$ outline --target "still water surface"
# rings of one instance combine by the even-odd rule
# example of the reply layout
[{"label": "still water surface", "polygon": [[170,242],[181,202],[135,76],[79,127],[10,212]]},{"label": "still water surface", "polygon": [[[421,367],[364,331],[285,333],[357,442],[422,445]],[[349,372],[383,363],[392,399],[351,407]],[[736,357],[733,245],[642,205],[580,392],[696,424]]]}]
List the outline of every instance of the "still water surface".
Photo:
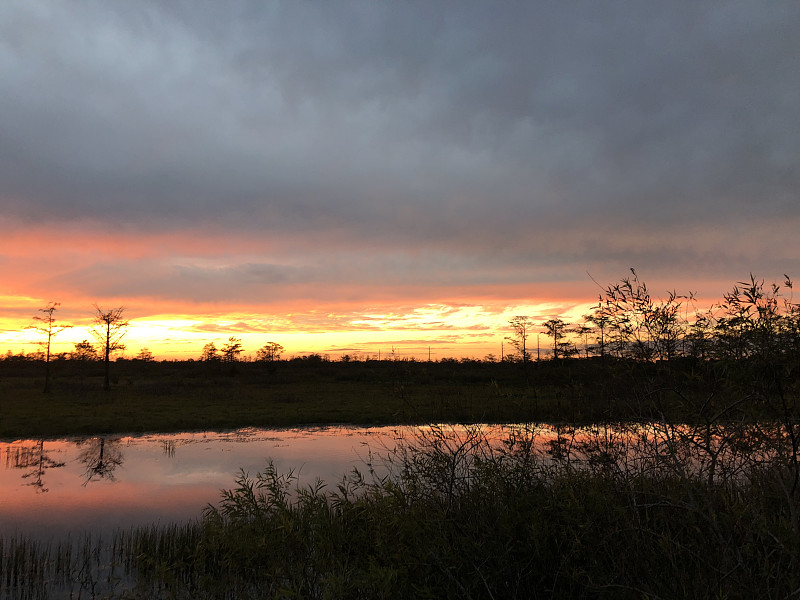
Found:
[{"label": "still water surface", "polygon": [[370,448],[377,451],[393,446],[400,429],[393,427],[371,428],[325,427],[275,430],[249,429],[219,433],[209,432],[53,440],[22,440],[0,443],[0,537],[20,534],[45,539],[88,531],[104,534],[118,528],[159,523],[183,522],[200,516],[204,507],[219,500],[220,490],[234,487],[236,477],[242,469],[252,475],[264,469],[271,459],[282,473],[294,468],[303,485],[319,478],[334,487],[353,466],[364,469]]}]

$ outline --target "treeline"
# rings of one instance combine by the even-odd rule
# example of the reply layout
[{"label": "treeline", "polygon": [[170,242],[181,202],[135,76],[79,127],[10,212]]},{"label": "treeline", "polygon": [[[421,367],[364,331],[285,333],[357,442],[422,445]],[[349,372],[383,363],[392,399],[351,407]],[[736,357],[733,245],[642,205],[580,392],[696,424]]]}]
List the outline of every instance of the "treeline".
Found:
[{"label": "treeline", "polygon": [[733,359],[762,358],[797,354],[800,349],[800,304],[792,301],[792,280],[787,275],[781,284],[773,283],[768,285],[751,274],[748,281],[738,283],[717,303],[700,309],[693,294],[669,293],[666,299],[654,298],[632,268],[631,276],[607,287],[599,297],[597,304],[581,323],[574,324],[555,318],[538,324],[526,316],[517,316],[509,322],[513,333],[508,339],[516,352],[509,358],[524,361],[531,360],[532,356],[529,340],[533,333],[540,332],[549,337],[548,356],[555,359],[582,356],[594,356],[643,361],[668,361],[678,358],[711,359]]},{"label": "treeline", "polygon": [[[715,304],[702,306],[692,294],[668,293],[666,298],[656,298],[632,268],[631,275],[605,288],[594,308],[575,324],[556,317],[540,322],[526,315],[517,316],[509,321],[506,339],[512,351],[467,360],[525,362],[548,359],[593,358],[657,362],[689,358],[699,360],[734,360],[796,356],[800,355],[800,304],[792,300],[792,280],[786,275],[781,283],[767,284],[751,274],[748,281],[738,282]],[[49,303],[35,319],[36,323],[33,327],[41,336],[40,351],[14,354],[9,350],[2,360],[11,361],[39,360],[108,361],[110,356],[126,349],[122,340],[130,323],[123,317],[123,308],[104,310],[97,307],[93,325],[90,330],[95,343],[86,339],[74,344],[73,351],[50,354],[55,335],[72,326],[56,322],[55,313],[59,303]],[[274,341],[267,342],[247,358],[240,338],[231,335],[221,348],[214,341],[205,344],[195,360],[232,363],[243,360],[279,361],[284,353],[284,346]],[[148,348],[142,348],[136,355],[125,359],[149,362],[156,358]],[[339,357],[342,362],[376,359],[358,354],[346,354]],[[401,358],[394,351],[382,357],[386,360],[416,360],[408,357]],[[330,360],[327,356],[314,353],[305,356],[313,359]],[[542,348],[538,340],[543,335],[548,340]],[[439,361],[453,361],[451,357]],[[531,344],[536,335],[536,345]]]}]

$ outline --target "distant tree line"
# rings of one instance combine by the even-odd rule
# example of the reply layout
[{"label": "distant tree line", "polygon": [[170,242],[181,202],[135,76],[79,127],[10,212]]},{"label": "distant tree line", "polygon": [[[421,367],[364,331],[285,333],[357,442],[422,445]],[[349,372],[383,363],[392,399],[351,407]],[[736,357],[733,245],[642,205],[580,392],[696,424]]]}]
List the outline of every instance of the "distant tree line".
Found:
[{"label": "distant tree line", "polygon": [[[239,356],[243,353],[244,349],[241,343],[241,339],[231,336],[222,348],[218,348],[214,342],[207,343],[203,348],[199,360],[205,362],[218,362],[233,363],[239,360]],[[261,362],[281,360],[279,359],[285,347],[275,342],[269,342],[256,351],[255,360]]]},{"label": "distant tree line", "polygon": [[[52,345],[56,336],[73,325],[58,322],[56,316],[60,302],[50,302],[43,308],[39,309],[40,315],[33,316],[34,324],[26,328],[36,331],[40,337],[38,352],[14,354],[9,350],[4,357],[4,361],[43,361],[45,365],[44,392],[51,391],[51,373],[50,366],[52,361],[102,362],[104,367],[104,389],[111,389],[110,366],[112,354],[126,349],[123,339],[127,333],[130,322],[125,316],[125,307],[119,307],[104,309],[95,304],[95,311],[89,332],[94,339],[94,343],[86,339],[75,343],[72,352],[52,353]],[[200,361],[211,362],[222,362],[232,365],[238,361],[244,350],[240,339],[233,336],[219,350],[213,342],[205,345],[200,356]],[[284,349],[283,346],[275,342],[269,342],[256,352],[256,361],[278,361]],[[155,357],[151,351],[145,347],[136,354],[133,360],[144,362],[154,361]]]},{"label": "distant tree line", "polygon": [[[500,360],[525,363],[546,358],[556,360],[583,358],[653,362],[668,362],[675,359],[718,360],[772,359],[788,355],[800,357],[800,304],[792,300],[792,280],[786,275],[781,283],[767,284],[751,274],[748,280],[736,283],[720,302],[699,309],[694,294],[667,293],[666,298],[655,298],[632,268],[631,274],[604,289],[592,310],[579,323],[570,323],[557,316],[540,322],[526,315],[516,316],[509,321],[509,335],[505,337],[512,351],[501,353]],[[53,360],[102,361],[104,365],[104,387],[110,387],[109,370],[111,357],[126,347],[123,340],[129,326],[124,307],[104,309],[96,305],[90,333],[94,339],[77,342],[71,352],[52,353],[52,344],[57,335],[72,326],[57,321],[56,313],[60,304],[52,301],[38,311],[31,328],[40,335],[39,352],[15,355],[9,350],[4,360],[42,360],[45,365],[45,392],[50,390],[50,364]],[[241,360],[244,349],[241,338],[231,336],[221,348],[213,342],[205,344],[198,358],[199,362],[234,365]],[[255,362],[280,361],[285,348],[276,342],[268,342],[255,352]],[[153,362],[153,352],[143,347],[131,360]],[[323,361],[328,357],[312,354],[301,358]],[[498,358],[490,353],[482,361],[495,362]],[[342,362],[357,360],[356,356],[344,355]],[[538,342],[542,335],[547,341],[543,349]],[[398,360],[393,351],[390,360]]]}]

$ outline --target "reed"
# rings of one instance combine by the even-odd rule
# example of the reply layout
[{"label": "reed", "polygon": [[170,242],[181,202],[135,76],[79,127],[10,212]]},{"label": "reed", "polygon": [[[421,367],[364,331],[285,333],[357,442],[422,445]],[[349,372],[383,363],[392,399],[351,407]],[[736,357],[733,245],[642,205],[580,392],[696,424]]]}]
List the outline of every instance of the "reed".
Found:
[{"label": "reed", "polygon": [[[110,542],[86,533],[76,538],[69,536],[63,540],[47,541],[35,540],[22,536],[0,539],[0,598],[4,600],[44,600],[52,598],[84,598],[113,597],[131,581],[129,575],[130,559],[127,554],[122,555],[124,535],[115,534]],[[119,560],[124,557],[128,557],[128,563]]]}]

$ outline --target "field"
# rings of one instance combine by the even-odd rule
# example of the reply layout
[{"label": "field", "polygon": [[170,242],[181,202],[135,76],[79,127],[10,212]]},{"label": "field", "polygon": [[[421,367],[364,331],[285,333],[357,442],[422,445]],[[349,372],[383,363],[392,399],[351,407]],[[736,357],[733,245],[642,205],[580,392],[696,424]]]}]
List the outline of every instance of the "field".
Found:
[{"label": "field", "polygon": [[111,391],[102,390],[102,370],[100,364],[54,364],[52,393],[42,393],[41,365],[0,362],[0,437],[30,437],[123,432],[223,429],[245,426],[278,426],[324,423],[386,424],[449,421],[476,422],[563,418],[566,406],[577,405],[583,394],[574,388],[569,397],[550,383],[536,384],[534,370],[517,364],[469,363],[356,362],[340,363],[309,360],[268,363],[240,363],[235,365],[191,363],[142,363],[123,360],[112,365],[113,383]]},{"label": "field", "polygon": [[312,360],[270,363],[241,363],[234,365],[191,363],[156,363],[118,362],[112,365],[113,382],[111,391],[102,390],[102,367],[98,364],[55,364],[51,393],[42,393],[41,365],[0,363],[0,437],[31,437],[124,432],[226,429],[247,426],[280,426],[319,423],[354,423],[365,424],[459,420],[511,420],[532,417],[536,393],[519,374],[519,368],[512,365],[478,365],[371,362],[353,363],[332,363]]},{"label": "field", "polygon": [[[151,431],[216,430],[252,426],[280,426],[335,423],[380,424],[446,422],[526,422],[541,421],[578,423],[620,421],[666,414],[678,419],[694,419],[707,397],[734,404],[752,391],[735,381],[724,382],[719,378],[725,366],[674,361],[668,365],[593,359],[568,359],[538,363],[459,361],[425,362],[396,361],[330,362],[315,358],[263,363],[225,363],[117,361],[111,365],[112,387],[104,391],[102,364],[65,361],[52,363],[51,392],[42,392],[43,366],[35,361],[0,361],[0,438],[28,438]],[[751,400],[747,406],[750,416],[768,410],[764,403]]]}]

